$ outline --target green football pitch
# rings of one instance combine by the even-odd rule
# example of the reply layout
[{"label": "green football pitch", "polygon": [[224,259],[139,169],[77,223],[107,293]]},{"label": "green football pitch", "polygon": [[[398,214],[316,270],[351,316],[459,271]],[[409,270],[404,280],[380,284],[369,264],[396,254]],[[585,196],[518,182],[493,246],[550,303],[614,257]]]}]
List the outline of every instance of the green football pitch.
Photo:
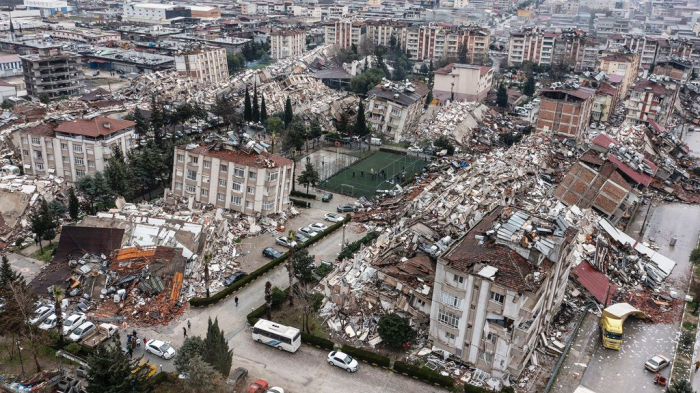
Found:
[{"label": "green football pitch", "polygon": [[[410,179],[424,167],[429,162],[414,156],[408,156],[381,151],[372,154],[367,157],[356,162],[321,183],[320,187],[329,191],[355,197],[363,196],[368,197],[374,196],[378,190],[388,190],[395,187],[397,181],[400,185],[405,180]],[[374,170],[374,176],[371,175]]]}]

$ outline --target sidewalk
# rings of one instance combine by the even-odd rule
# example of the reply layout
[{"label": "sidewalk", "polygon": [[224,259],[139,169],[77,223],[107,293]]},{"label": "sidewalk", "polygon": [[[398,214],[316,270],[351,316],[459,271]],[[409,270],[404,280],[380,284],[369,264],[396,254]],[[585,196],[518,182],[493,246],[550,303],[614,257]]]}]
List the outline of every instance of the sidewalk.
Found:
[{"label": "sidewalk", "polygon": [[587,312],[581,325],[573,340],[569,351],[550,390],[551,393],[573,393],[579,386],[584,373],[598,344],[598,317],[594,314]]}]

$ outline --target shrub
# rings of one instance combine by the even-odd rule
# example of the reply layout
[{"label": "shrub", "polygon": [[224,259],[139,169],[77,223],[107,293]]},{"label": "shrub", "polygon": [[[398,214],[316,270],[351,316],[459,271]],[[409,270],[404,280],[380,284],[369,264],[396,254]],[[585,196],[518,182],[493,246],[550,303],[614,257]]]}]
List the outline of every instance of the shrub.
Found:
[{"label": "shrub", "polygon": [[356,358],[377,366],[383,367],[387,368],[390,367],[390,359],[387,357],[373,352],[358,348],[346,345],[342,345],[341,351],[350,355]]},{"label": "shrub", "polygon": [[80,352],[82,347],[81,346],[80,344],[73,342],[64,347],[65,350],[70,353],[74,355],[76,355]]},{"label": "shrub", "polygon": [[516,393],[514,388],[511,386],[503,386],[500,391],[500,393]]},{"label": "shrub", "polygon": [[333,350],[335,345],[332,341],[324,338],[305,333],[301,333],[301,341],[307,344],[316,346],[329,351]]},{"label": "shrub", "polygon": [[302,198],[306,198],[316,200],[317,196],[314,194],[306,193],[299,191],[298,191],[295,190],[290,192],[290,196],[298,197]]},{"label": "shrub", "polygon": [[396,361],[393,367],[395,371],[405,374],[423,381],[445,387],[450,388],[454,385],[454,381],[452,378],[441,375],[428,369],[425,369],[410,365],[400,361]]},{"label": "shrub", "polygon": [[491,393],[485,389],[484,388],[468,384],[464,384],[464,392],[467,393]]},{"label": "shrub", "polygon": [[15,241],[15,246],[17,247],[21,247],[24,240],[24,238],[22,237],[18,237]]},{"label": "shrub", "polygon": [[250,313],[247,316],[247,317],[248,322],[251,326],[256,324],[259,319],[267,313],[267,309],[266,304],[263,304],[263,305],[255,309]]},{"label": "shrub", "polygon": [[417,333],[409,324],[408,320],[394,313],[395,314],[386,314],[381,317],[378,324],[378,332],[383,341],[392,348],[400,348],[407,343],[411,343],[415,340]]},{"label": "shrub", "polygon": [[283,303],[287,295],[286,295],[285,291],[284,291],[278,287],[274,286],[271,292],[271,302],[273,307],[277,306]]},{"label": "shrub", "polygon": [[324,277],[334,269],[335,268],[331,265],[325,264],[321,264],[314,272],[318,277],[322,278]]},{"label": "shrub", "polygon": [[308,208],[311,206],[310,202],[300,200],[292,198],[289,198],[293,205],[297,207]]},{"label": "shrub", "polygon": [[349,244],[339,253],[338,258],[340,260],[351,257],[354,253],[358,251],[362,245],[369,244],[373,240],[379,236],[379,232],[370,232],[362,238],[354,242]]}]

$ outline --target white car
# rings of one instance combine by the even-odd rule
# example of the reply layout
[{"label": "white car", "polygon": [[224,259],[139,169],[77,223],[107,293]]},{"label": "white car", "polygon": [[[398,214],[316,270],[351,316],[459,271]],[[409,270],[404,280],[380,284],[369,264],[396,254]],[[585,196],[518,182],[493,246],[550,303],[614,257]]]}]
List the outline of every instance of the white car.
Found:
[{"label": "white car", "polygon": [[303,228],[299,228],[299,232],[310,238],[315,236],[318,235],[318,232],[309,227],[301,227]]},{"label": "white car", "polygon": [[339,222],[343,221],[344,218],[341,216],[335,213],[328,213],[324,215],[324,219],[327,221],[334,222]]},{"label": "white car", "polygon": [[77,342],[81,340],[91,333],[96,330],[96,326],[91,322],[85,322],[79,326],[68,336],[71,341]]},{"label": "white car", "polygon": [[267,390],[266,393],[284,393],[284,390],[280,387],[272,387]]},{"label": "white car", "polygon": [[47,318],[39,325],[39,329],[43,330],[47,330],[51,329],[55,327],[57,322],[57,318],[56,314],[52,314]]},{"label": "white car", "polygon": [[329,364],[343,369],[349,372],[356,372],[358,368],[358,362],[350,356],[342,352],[338,351],[333,351],[328,354],[327,360]]},{"label": "white car", "polygon": [[422,153],[422,149],[419,147],[413,146],[409,146],[411,147],[408,147],[407,151],[415,153]]},{"label": "white car", "polygon": [[175,355],[175,348],[171,347],[169,343],[158,340],[152,340],[147,341],[146,348],[146,352],[151,353],[164,359],[172,359]]},{"label": "white car", "polygon": [[276,239],[276,243],[280,245],[285,247],[290,248],[296,247],[297,243],[296,241],[291,241],[291,244],[288,238],[284,236],[281,236]]},{"label": "white car", "polygon": [[86,321],[86,316],[83,314],[73,314],[63,321],[63,335],[66,336],[70,334],[74,330],[81,325]]},{"label": "white car", "polygon": [[41,306],[34,312],[34,316],[29,321],[31,324],[36,325],[42,322],[52,314],[55,312],[53,304],[48,306]]},{"label": "white car", "polygon": [[316,223],[309,225],[309,229],[310,228],[315,231],[320,232],[326,230],[328,227],[325,225],[321,223]]}]

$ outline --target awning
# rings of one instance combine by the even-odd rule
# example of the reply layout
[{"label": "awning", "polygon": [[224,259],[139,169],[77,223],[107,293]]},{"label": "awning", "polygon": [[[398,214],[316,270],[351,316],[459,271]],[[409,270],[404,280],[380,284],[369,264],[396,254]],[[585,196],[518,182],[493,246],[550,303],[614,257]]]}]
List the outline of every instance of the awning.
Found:
[{"label": "awning", "polygon": [[611,303],[613,295],[617,290],[618,286],[610,281],[607,276],[590,265],[588,261],[583,260],[572,272],[578,282],[596,298],[604,307],[609,305]]}]

